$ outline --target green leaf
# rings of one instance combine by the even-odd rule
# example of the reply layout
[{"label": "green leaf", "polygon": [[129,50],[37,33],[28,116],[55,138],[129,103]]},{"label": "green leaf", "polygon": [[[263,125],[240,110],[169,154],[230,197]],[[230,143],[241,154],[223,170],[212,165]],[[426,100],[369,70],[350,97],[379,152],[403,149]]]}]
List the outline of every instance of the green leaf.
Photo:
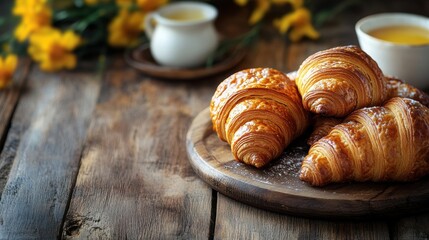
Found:
[{"label": "green leaf", "polygon": [[79,33],[81,33],[85,31],[90,25],[94,24],[99,21],[105,22],[103,23],[107,25],[106,18],[116,13],[117,9],[116,7],[113,8],[99,9],[99,10],[87,15],[87,16],[82,18],[82,19],[75,22],[70,25],[70,28],[74,30]]}]

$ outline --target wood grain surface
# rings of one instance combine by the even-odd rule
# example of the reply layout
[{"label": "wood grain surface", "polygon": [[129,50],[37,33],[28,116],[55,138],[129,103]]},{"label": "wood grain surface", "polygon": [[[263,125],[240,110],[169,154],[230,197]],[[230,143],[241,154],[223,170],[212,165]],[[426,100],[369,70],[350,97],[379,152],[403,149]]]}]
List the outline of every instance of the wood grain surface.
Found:
[{"label": "wood grain surface", "polygon": [[8,87],[0,94],[0,137],[1,135],[0,141],[0,145],[4,145],[4,137],[6,136],[5,132],[9,124],[16,105],[23,90],[23,86],[27,76],[27,74],[30,68],[30,63],[29,59],[21,59],[17,72],[14,77],[14,81],[10,84],[12,85]]},{"label": "wood grain surface", "polygon": [[[11,86],[4,90],[0,95],[0,147],[3,148],[6,138],[11,122],[12,117],[19,99],[19,98],[24,90],[23,90],[27,74],[30,68],[30,63],[29,59],[22,59],[17,72],[14,77],[14,81],[12,82]],[[7,181],[11,166],[13,161],[11,157],[2,157],[0,154],[0,192],[2,192]]]},{"label": "wood grain surface", "polygon": [[385,220],[375,220],[371,219],[347,221],[330,221],[311,218],[304,218],[291,216],[255,208],[232,199],[223,195],[219,195],[217,213],[215,233],[216,239],[385,239],[389,239],[389,226]]},{"label": "wood grain surface", "polygon": [[127,68],[124,61],[116,61],[115,65],[106,74],[106,79],[101,89],[109,89],[101,94],[92,119],[82,157],[80,169],[65,222],[63,234],[63,239],[169,239],[173,238],[190,239],[202,239],[209,235],[212,190],[196,177],[187,161],[184,138],[195,110],[201,109],[202,105],[210,94],[211,88],[200,86],[200,91],[191,91],[188,83],[177,83],[165,81],[155,81],[141,76],[135,70]]},{"label": "wood grain surface", "polygon": [[80,157],[89,121],[98,93],[99,80],[85,74],[77,73],[72,73],[61,75],[51,75],[40,72],[36,67],[29,74],[28,81],[15,112],[1,156],[0,161],[13,163],[0,202],[0,239],[53,239],[58,237],[68,202],[69,196],[73,188],[76,175],[79,168]]}]

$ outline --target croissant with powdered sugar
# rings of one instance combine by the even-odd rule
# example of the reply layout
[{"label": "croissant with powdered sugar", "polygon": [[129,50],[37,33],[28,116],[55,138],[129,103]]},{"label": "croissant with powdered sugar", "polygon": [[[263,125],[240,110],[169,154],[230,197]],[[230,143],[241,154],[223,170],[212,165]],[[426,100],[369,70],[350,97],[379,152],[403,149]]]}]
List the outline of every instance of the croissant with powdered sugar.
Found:
[{"label": "croissant with powdered sugar", "polygon": [[429,108],[414,100],[407,98],[393,97],[384,106],[370,107],[357,110],[345,119],[343,123],[335,126],[328,135],[322,138],[311,146],[308,155],[304,158],[300,172],[300,179],[315,186],[322,186],[332,182],[362,181],[410,181],[415,180],[429,173]]},{"label": "croissant with powdered sugar", "polygon": [[299,93],[294,82],[281,72],[270,68],[255,68],[240,71],[232,75],[220,83],[212,98],[210,106],[210,112],[214,130],[220,139],[229,143],[234,156],[237,160],[256,167],[262,167],[280,155],[293,139],[303,133],[309,122],[308,112],[304,110]]}]

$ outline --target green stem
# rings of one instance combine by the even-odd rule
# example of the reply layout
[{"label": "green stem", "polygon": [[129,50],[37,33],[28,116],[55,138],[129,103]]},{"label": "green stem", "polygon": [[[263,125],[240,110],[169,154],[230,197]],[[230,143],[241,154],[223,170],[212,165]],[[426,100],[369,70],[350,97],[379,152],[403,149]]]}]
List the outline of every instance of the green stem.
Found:
[{"label": "green stem", "polygon": [[362,3],[358,0],[344,0],[346,1],[342,1],[335,5],[331,8],[318,12],[314,17],[315,26],[318,27],[322,26],[325,23],[331,19],[335,18],[337,15],[351,7]]},{"label": "green stem", "polygon": [[71,25],[71,28],[75,30],[76,32],[81,33],[85,31],[90,25],[105,17],[114,13],[118,10],[117,9],[116,7],[110,7],[112,8],[100,9],[92,14],[88,15],[85,19],[84,17],[81,21],[78,21]]},{"label": "green stem", "polygon": [[111,3],[101,4],[94,6],[89,6],[85,5],[81,6],[73,6],[69,8],[62,10],[56,11],[53,17],[54,23],[61,25],[65,25],[61,23],[71,23],[69,27],[78,33],[82,33],[91,25],[99,21],[103,21],[117,13],[118,7],[114,2]]}]

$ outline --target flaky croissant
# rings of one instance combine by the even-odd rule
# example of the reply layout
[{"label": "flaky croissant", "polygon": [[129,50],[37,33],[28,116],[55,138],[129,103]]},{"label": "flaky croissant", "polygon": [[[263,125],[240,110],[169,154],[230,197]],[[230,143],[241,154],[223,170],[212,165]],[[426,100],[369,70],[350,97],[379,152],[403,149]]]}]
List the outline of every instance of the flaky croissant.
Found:
[{"label": "flaky croissant", "polygon": [[311,146],[312,145],[321,138],[325,136],[337,125],[341,123],[345,119],[341,118],[329,117],[325,117],[318,115],[314,116],[313,115],[312,124],[313,127],[312,131],[307,140],[307,144]]},{"label": "flaky croissant", "polygon": [[386,80],[376,62],[367,54],[359,48],[355,46],[341,46],[318,52],[308,57],[299,67],[296,82],[299,91],[302,96],[304,108],[314,113],[326,116],[340,117],[344,117],[353,111],[362,107],[379,105],[383,103],[387,96]]},{"label": "flaky croissant", "polygon": [[395,97],[404,97],[413,99],[418,101],[427,107],[429,107],[429,95],[424,92],[421,90],[411,85],[406,83],[399,79],[392,77],[388,76],[386,77],[387,83],[388,94],[387,98],[389,99]]},{"label": "flaky croissant", "polygon": [[288,144],[305,130],[309,120],[308,112],[303,109],[300,96],[294,82],[281,72],[270,68],[255,68],[237,72],[220,83],[212,98],[210,106],[210,112],[213,128],[220,139],[229,143],[235,159],[260,168],[280,155]]},{"label": "flaky croissant", "polygon": [[[387,78],[386,76],[388,93],[387,96],[387,100],[396,97],[403,97],[408,98],[419,101],[419,102],[429,108],[429,95],[419,89],[396,78],[388,76]],[[307,143],[310,145],[314,144],[316,141],[325,136],[332,130],[334,126],[341,123],[345,119],[341,118],[330,117],[326,117],[319,115],[314,115],[312,123],[313,129],[312,133],[308,136]]]},{"label": "flaky croissant", "polygon": [[341,124],[335,126],[329,134],[315,143],[310,149],[308,154],[303,161],[300,172],[300,179],[315,186],[321,186],[335,182],[360,181],[410,181],[415,180],[429,173],[429,109],[417,101],[406,98],[395,97],[389,100],[384,106],[363,108],[354,112]]}]

